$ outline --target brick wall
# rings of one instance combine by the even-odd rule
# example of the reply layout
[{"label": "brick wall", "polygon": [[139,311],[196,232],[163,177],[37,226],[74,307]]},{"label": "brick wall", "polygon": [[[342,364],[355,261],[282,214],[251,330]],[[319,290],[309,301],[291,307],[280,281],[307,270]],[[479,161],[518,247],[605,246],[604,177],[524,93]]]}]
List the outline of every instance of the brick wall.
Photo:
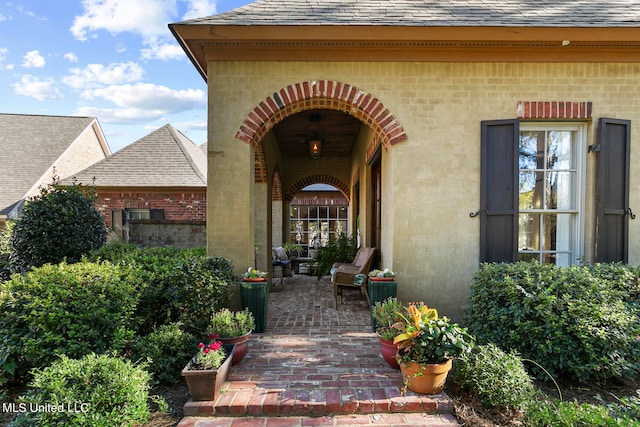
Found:
[{"label": "brick wall", "polygon": [[105,219],[106,227],[111,227],[111,213],[113,210],[140,209],[164,209],[164,219],[170,221],[186,222],[191,221],[206,221],[206,195],[203,188],[202,192],[165,192],[161,193],[145,192],[104,192],[98,191],[98,200],[96,206]]}]

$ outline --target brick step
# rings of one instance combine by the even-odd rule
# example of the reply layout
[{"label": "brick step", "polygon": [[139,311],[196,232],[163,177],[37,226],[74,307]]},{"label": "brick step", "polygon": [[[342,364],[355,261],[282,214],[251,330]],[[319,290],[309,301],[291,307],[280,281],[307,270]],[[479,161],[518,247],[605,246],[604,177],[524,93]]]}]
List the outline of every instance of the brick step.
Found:
[{"label": "brick step", "polygon": [[356,414],[407,413],[418,413],[439,414],[452,412],[452,403],[445,393],[428,396],[408,392],[402,395],[397,387],[386,388],[338,389],[289,390],[285,391],[269,390],[235,390],[225,389],[216,401],[195,402],[191,400],[184,405],[184,416],[214,416],[218,417],[261,416],[316,416],[332,414]]},{"label": "brick step", "polygon": [[299,427],[306,426],[366,426],[387,427],[410,426],[433,427],[459,427],[460,425],[452,415],[446,414],[402,413],[393,413],[391,414],[368,414],[332,415],[313,417],[300,417],[294,416],[274,418],[270,417],[246,417],[242,418],[230,417],[205,418],[199,417],[184,417],[176,427],[208,427],[263,426]]}]

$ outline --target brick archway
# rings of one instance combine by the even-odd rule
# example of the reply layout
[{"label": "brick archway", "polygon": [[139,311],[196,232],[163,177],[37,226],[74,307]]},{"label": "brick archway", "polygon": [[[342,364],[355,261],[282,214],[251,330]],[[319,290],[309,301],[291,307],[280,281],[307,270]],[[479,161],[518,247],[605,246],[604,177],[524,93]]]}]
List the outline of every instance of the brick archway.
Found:
[{"label": "brick archway", "polygon": [[318,183],[331,185],[336,188],[349,200],[349,186],[345,183],[331,176],[318,174],[308,176],[298,181],[283,195],[285,200],[291,201],[296,194],[304,188],[309,185]]},{"label": "brick archway", "polygon": [[259,151],[262,139],[274,126],[288,116],[311,109],[329,109],[345,112],[358,119],[372,129],[378,141],[388,149],[394,145],[407,139],[406,133],[393,114],[384,106],[380,100],[356,87],[345,83],[331,80],[316,80],[298,83],[282,88],[259,103],[246,117],[236,134],[237,138],[250,144]]}]

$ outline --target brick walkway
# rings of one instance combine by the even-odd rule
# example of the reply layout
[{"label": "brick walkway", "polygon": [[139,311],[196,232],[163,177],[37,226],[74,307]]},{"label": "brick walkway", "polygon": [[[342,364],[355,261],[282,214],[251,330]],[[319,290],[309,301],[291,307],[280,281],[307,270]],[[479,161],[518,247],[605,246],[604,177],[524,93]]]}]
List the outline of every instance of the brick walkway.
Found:
[{"label": "brick walkway", "polygon": [[459,425],[451,414],[452,405],[446,394],[425,396],[409,392],[401,394],[402,380],[400,372],[389,367],[380,356],[378,339],[372,331],[369,311],[363,298],[356,292],[345,292],[347,303],[334,308],[331,282],[325,279],[319,281],[314,277],[297,275],[293,278],[285,278],[283,287],[269,293],[267,330],[264,334],[251,334],[248,354],[240,364],[231,368],[231,372],[219,398],[213,402],[188,402],[184,407],[185,417],[177,427],[250,426],[326,426],[341,425],[412,426],[434,426],[450,427]]}]

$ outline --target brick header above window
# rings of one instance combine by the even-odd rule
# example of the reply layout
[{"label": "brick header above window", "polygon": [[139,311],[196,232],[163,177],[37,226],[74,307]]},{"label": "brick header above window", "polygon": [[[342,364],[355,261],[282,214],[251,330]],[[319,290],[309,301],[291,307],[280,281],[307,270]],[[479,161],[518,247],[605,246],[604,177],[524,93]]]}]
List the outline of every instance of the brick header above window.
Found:
[{"label": "brick header above window", "polygon": [[557,101],[518,101],[517,108],[517,117],[521,119],[592,119],[592,102],[588,101],[577,102]]}]

